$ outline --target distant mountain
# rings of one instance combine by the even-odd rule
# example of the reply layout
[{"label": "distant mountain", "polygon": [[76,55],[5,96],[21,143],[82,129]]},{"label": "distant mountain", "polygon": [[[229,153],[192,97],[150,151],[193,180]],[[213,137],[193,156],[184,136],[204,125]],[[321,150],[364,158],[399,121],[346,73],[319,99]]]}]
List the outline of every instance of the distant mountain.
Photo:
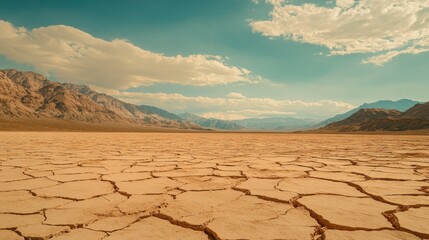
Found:
[{"label": "distant mountain", "polygon": [[388,110],[379,108],[373,109],[362,109],[343,120],[332,123],[322,128],[322,130],[346,132],[353,131],[397,131],[412,130],[425,129],[429,128],[429,102],[422,104],[418,104],[403,113],[397,110]]},{"label": "distant mountain", "polygon": [[199,125],[203,127],[214,129],[229,130],[239,130],[244,128],[233,121],[222,120],[218,119],[210,118],[204,118],[194,114],[190,113],[183,113],[178,115],[183,119],[194,123]]},{"label": "distant mountain", "polygon": [[402,99],[397,101],[385,100],[381,100],[376,102],[370,103],[365,103],[345,113],[337,115],[333,117],[323,121],[312,127],[313,128],[318,128],[323,127],[331,123],[340,121],[345,119],[349,117],[353,114],[357,112],[362,109],[377,108],[388,109],[392,109],[397,110],[403,112],[407,110],[420,102],[419,102],[412,100],[406,99]]},{"label": "distant mountain", "polygon": [[201,126],[209,128],[221,129],[228,130],[235,130],[244,129],[262,131],[291,131],[304,130],[314,125],[317,121],[311,119],[289,118],[253,118],[237,120],[223,120],[212,118],[204,118],[194,114],[188,113],[178,114],[181,118],[195,123]]},{"label": "distant mountain", "polygon": [[312,126],[318,122],[311,119],[306,119],[287,117],[289,118],[252,118],[239,120],[235,120],[234,122],[246,128],[251,129],[257,130],[278,131],[289,131],[304,130]]},{"label": "distant mountain", "polygon": [[25,72],[14,70],[0,70],[0,118],[49,118],[78,121],[90,123],[111,123],[132,124],[157,127],[179,128],[186,129],[201,129],[199,126],[182,120],[176,115],[155,107],[147,106],[143,105],[139,106],[123,102],[111,96],[93,91],[87,86],[64,83],[52,82],[42,75],[31,72]]}]

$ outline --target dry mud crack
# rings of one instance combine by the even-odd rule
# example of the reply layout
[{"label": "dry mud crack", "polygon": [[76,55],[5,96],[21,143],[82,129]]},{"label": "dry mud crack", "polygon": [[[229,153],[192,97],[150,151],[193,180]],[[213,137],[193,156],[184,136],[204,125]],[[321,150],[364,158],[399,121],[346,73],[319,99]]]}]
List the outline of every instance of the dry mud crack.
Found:
[{"label": "dry mud crack", "polygon": [[0,240],[35,240],[46,239],[63,240],[130,239],[261,240],[287,239],[306,240],[386,240],[429,239],[429,136],[303,135],[296,134],[160,133],[50,133],[0,132]]}]

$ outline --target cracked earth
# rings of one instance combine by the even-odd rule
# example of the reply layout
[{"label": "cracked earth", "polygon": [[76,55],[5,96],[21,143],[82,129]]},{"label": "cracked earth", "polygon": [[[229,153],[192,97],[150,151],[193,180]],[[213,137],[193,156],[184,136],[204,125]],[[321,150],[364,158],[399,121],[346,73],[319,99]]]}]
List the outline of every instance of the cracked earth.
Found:
[{"label": "cracked earth", "polygon": [[0,132],[0,240],[29,240],[38,239],[69,240],[184,239],[196,240],[239,239],[280,239],[384,240],[429,239],[429,136],[327,135],[195,133],[44,133]]}]

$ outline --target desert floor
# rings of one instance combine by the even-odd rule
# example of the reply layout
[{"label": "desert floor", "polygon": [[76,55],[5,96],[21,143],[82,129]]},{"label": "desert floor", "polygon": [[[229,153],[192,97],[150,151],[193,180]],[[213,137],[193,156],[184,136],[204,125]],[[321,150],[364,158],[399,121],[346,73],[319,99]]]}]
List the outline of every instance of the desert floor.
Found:
[{"label": "desert floor", "polygon": [[271,134],[185,133],[74,133],[0,132],[0,240],[29,239],[112,240],[141,239],[147,240],[178,239],[186,240],[213,239],[315,239],[350,240],[355,239],[372,240],[421,239],[429,238],[429,136]]}]

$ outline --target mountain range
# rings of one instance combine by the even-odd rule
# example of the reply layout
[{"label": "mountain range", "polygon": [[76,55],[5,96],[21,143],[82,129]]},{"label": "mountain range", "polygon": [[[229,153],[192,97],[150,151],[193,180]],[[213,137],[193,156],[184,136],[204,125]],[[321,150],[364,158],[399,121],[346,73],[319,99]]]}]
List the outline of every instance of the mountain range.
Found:
[{"label": "mountain range", "polygon": [[179,115],[181,118],[195,123],[203,127],[214,129],[227,130],[241,130],[264,131],[290,131],[305,130],[313,126],[318,121],[310,119],[292,118],[293,117],[283,118],[276,117],[268,118],[252,118],[236,120],[223,120],[212,118],[204,118],[192,113],[184,113]]},{"label": "mountain range", "polygon": [[263,118],[252,118],[237,120],[222,120],[211,118],[203,118],[192,113],[178,114],[182,118],[208,128],[213,128],[227,130],[241,130],[264,131],[298,131],[316,129],[326,126],[331,123],[340,121],[345,119],[362,109],[374,108],[387,109],[392,109],[400,111],[405,111],[419,103],[419,102],[407,99],[402,99],[397,101],[383,100],[371,103],[365,103],[347,112],[335,116],[321,122],[313,119],[288,117],[283,118],[279,117]]},{"label": "mountain range", "polygon": [[87,86],[64,83],[52,82],[42,75],[31,72],[25,72],[14,70],[0,70],[0,118],[5,119],[38,119],[42,118],[67,120],[91,123],[110,123],[127,124],[167,128],[190,129],[202,129],[200,126],[183,120],[177,115],[155,107],[143,105],[139,106],[123,102],[113,97],[100,93],[94,91]]},{"label": "mountain range", "polygon": [[[1,124],[0,129],[7,129],[6,123],[14,125],[21,123],[21,125],[40,125],[44,122],[61,121],[69,123],[78,123],[93,124],[84,126],[85,129],[96,127],[94,124],[110,124],[114,126],[140,126],[161,128],[178,129],[206,130],[210,129],[248,131],[291,131],[315,129],[319,128],[324,131],[346,132],[351,131],[396,131],[422,129],[429,128],[429,103],[421,103],[407,99],[395,101],[384,100],[371,103],[366,103],[345,113],[340,114],[321,122],[310,119],[292,118],[253,118],[238,120],[223,120],[211,118],[205,118],[191,113],[175,114],[153,106],[130,104],[105,94],[96,92],[87,86],[67,83],[52,82],[40,74],[9,69],[10,70],[0,70],[0,118]],[[38,120],[38,124],[31,122],[26,120]],[[81,129],[83,125],[75,125]]]},{"label": "mountain range", "polygon": [[343,120],[331,123],[320,129],[343,132],[360,131],[403,131],[408,130],[429,129],[429,102],[426,103],[418,104],[403,112],[397,110],[377,108],[360,109],[349,117]]},{"label": "mountain range", "polygon": [[234,120],[234,122],[248,129],[251,129],[265,131],[290,131],[305,130],[313,126],[318,121],[304,118],[298,118],[288,117],[286,118],[274,117],[272,118],[253,118],[237,120]]},{"label": "mountain range", "polygon": [[420,102],[408,99],[403,99],[395,101],[387,100],[382,100],[371,103],[365,103],[353,109],[342,114],[339,114],[331,118],[325,120],[311,127],[314,129],[326,126],[331,123],[340,121],[345,119],[362,109],[376,108],[387,109],[392,109],[397,110],[402,112],[407,110]]},{"label": "mountain range", "polygon": [[204,118],[194,114],[190,113],[183,113],[178,115],[183,119],[197,124],[203,127],[212,129],[229,130],[239,130],[244,129],[244,127],[239,125],[233,121],[223,120],[212,118]]}]

